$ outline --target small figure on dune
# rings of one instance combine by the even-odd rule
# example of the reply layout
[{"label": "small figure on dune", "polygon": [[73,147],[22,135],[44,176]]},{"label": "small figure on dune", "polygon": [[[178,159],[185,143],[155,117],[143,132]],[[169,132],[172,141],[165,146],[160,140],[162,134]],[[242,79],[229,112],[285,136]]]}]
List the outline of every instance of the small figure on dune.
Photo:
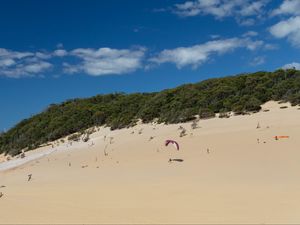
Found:
[{"label": "small figure on dune", "polygon": [[22,152],[20,155],[21,158],[25,158],[25,153],[23,149]]},{"label": "small figure on dune", "polygon": [[258,137],[257,139],[257,143],[260,143],[260,141]]},{"label": "small figure on dune", "polygon": [[180,130],[185,129],[181,126],[179,126],[178,130]]},{"label": "small figure on dune", "polygon": [[28,177],[28,183],[32,178],[32,174],[29,174]]},{"label": "small figure on dune", "polygon": [[148,141],[150,141],[154,139],[154,138],[155,137],[151,136]]},{"label": "small figure on dune", "polygon": [[104,149],[104,155],[107,156],[108,156],[108,153],[106,151],[108,145],[106,145]]},{"label": "small figure on dune", "polygon": [[142,134],[143,130],[143,128],[141,128],[138,133],[138,134]]},{"label": "small figure on dune", "polygon": [[182,131],[181,131],[179,136],[182,137],[186,136],[186,130],[187,129],[183,128]]},{"label": "small figure on dune", "polygon": [[193,129],[197,129],[198,128],[198,124],[196,120],[194,120],[191,125],[192,130]]},{"label": "small figure on dune", "polygon": [[260,127],[259,121],[256,128],[257,129],[261,128]]},{"label": "small figure on dune", "polygon": [[207,149],[207,154],[211,153],[210,152],[210,149],[208,147]]},{"label": "small figure on dune", "polygon": [[108,156],[108,152],[107,154],[106,150],[104,150],[104,155],[107,156]]},{"label": "small figure on dune", "polygon": [[112,144],[113,143],[113,139],[115,138],[111,137],[110,138],[110,144]]},{"label": "small figure on dune", "polygon": [[0,194],[0,198],[3,197],[3,193],[1,191]]},{"label": "small figure on dune", "polygon": [[69,167],[71,167],[71,163],[69,161]]}]

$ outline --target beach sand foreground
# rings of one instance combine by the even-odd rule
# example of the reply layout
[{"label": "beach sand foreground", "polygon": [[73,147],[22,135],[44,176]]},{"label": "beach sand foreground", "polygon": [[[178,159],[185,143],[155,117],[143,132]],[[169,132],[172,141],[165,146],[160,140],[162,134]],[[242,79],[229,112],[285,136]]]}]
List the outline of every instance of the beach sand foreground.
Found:
[{"label": "beach sand foreground", "polygon": [[[300,110],[285,103],[268,102],[262,107],[270,111],[263,111],[251,115],[235,116],[225,119],[217,118],[199,121],[197,129],[191,129],[191,122],[182,124],[168,125],[140,124],[132,128],[113,131],[103,127],[91,136],[91,141],[84,143],[62,144],[58,147],[45,146],[37,151],[33,151],[24,158],[37,154],[41,154],[24,164],[0,170],[0,192],[4,193],[0,200],[0,223],[49,223],[118,223],[225,223],[229,224],[236,223],[300,223]],[[171,145],[166,147],[164,143],[166,139],[176,140],[180,146],[179,152]],[[186,129],[186,136],[179,138],[179,125]],[[168,162],[169,158],[182,159],[182,162]],[[290,136],[286,138],[275,140],[274,136]],[[30,181],[28,181],[28,174],[32,174]],[[285,104],[289,108],[281,109]]]}]

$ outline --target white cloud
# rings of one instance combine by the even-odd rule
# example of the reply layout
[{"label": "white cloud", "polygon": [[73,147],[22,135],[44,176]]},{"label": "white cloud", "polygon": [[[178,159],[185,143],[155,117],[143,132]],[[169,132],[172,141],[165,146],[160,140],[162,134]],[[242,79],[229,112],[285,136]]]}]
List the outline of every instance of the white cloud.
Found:
[{"label": "white cloud", "polygon": [[74,74],[80,72],[82,70],[82,66],[74,65],[72,65],[66,62],[63,62],[63,72],[69,74]]},{"label": "white cloud", "polygon": [[45,70],[50,68],[53,65],[47,62],[41,61],[38,62],[30,64],[24,65],[21,67],[23,71],[28,72],[26,73],[34,74],[39,73],[45,71]]},{"label": "white cloud", "polygon": [[70,52],[70,55],[74,56],[81,59],[81,63],[77,65],[72,65],[64,62],[64,71],[68,73],[73,73],[84,72],[89,75],[96,76],[112,74],[124,74],[132,72],[136,70],[142,66],[142,61],[144,57],[146,49],[145,48],[127,49],[120,49],[122,50],[107,48],[92,49],[90,48],[78,48]]},{"label": "white cloud", "polygon": [[33,54],[35,53],[27,52],[22,52],[12,51],[2,48],[0,48],[0,57],[3,58],[11,58],[20,59],[26,57],[35,55]]},{"label": "white cloud", "polygon": [[249,31],[245,33],[241,36],[246,37],[254,37],[258,35],[258,33],[254,31]]},{"label": "white cloud", "polygon": [[284,64],[286,65],[282,66],[282,69],[291,69],[295,68],[296,70],[300,70],[300,63],[294,62],[293,62],[289,64]]},{"label": "white cloud", "polygon": [[98,49],[82,48],[75,49],[69,52],[63,49],[57,49],[52,52],[21,52],[0,48],[0,76],[4,76],[14,78],[39,76],[53,67],[50,61],[53,57],[59,57],[61,58],[66,56],[73,57],[75,61],[79,59],[79,63],[75,64],[74,61],[71,63],[64,60],[62,61],[63,71],[70,74],[82,72],[93,76],[97,76],[111,74],[123,74],[133,72],[142,67],[142,63],[146,50],[145,48],[139,47],[138,48],[128,49],[122,49],[100,48]]},{"label": "white cloud", "polygon": [[258,66],[264,64],[265,62],[265,56],[258,56],[254,58],[250,63],[250,65],[254,66]]},{"label": "white cloud", "polygon": [[58,49],[54,51],[53,54],[55,56],[62,57],[67,55],[68,53],[66,50],[62,49]]},{"label": "white cloud", "polygon": [[0,69],[2,67],[6,67],[11,66],[15,64],[15,61],[11,58],[3,58],[5,59],[1,59],[0,62]]},{"label": "white cloud", "polygon": [[249,50],[254,50],[263,45],[264,43],[261,41],[253,41],[248,38],[240,39],[242,38],[230,38],[232,39],[216,40],[207,42],[203,44],[196,45],[189,47],[181,47],[173,49],[168,49],[161,52],[155,57],[151,58],[149,61],[153,63],[159,64],[166,63],[174,63],[179,68],[186,66],[191,66],[194,68],[196,68],[207,61],[211,58],[213,54],[222,54],[233,51],[238,48],[245,48]]},{"label": "white cloud", "polygon": [[214,39],[220,39],[221,37],[221,35],[213,34],[209,36],[211,37],[209,38]]},{"label": "white cloud", "polygon": [[271,12],[271,16],[282,15],[300,15],[300,1],[298,0],[287,0],[283,1],[279,8],[276,9]]},{"label": "white cloud", "polygon": [[181,4],[175,4],[174,13],[182,17],[190,17],[200,15],[212,15],[217,19],[221,19],[227,17],[234,17],[240,25],[253,25],[256,19],[261,18],[265,13],[265,6],[268,4],[269,0],[255,0],[257,1],[249,0],[195,0],[193,1],[187,1]]},{"label": "white cloud", "polygon": [[278,45],[267,43],[265,44],[264,45],[264,49],[267,50],[275,50],[279,48]]},{"label": "white cloud", "polygon": [[22,52],[7,50],[9,49],[0,48],[0,76],[4,76],[14,78],[42,75],[38,73],[43,73],[52,67],[51,63],[44,61],[44,59],[48,59],[52,56],[46,53],[36,52],[37,53],[29,52]]},{"label": "white cloud", "polygon": [[292,17],[286,20],[280,22],[272,26],[271,26],[269,30],[272,35],[277,38],[286,38],[295,46],[300,47],[300,16],[295,16],[297,17]]},{"label": "white cloud", "polygon": [[50,59],[52,57],[51,54],[50,54],[46,52],[38,52],[34,53],[36,57],[36,58],[45,59]]}]

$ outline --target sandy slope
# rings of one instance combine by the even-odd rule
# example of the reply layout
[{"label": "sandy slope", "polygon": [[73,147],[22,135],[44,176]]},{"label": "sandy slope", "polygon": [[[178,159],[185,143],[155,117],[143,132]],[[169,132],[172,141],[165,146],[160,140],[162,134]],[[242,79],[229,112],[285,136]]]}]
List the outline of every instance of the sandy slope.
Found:
[{"label": "sandy slope", "polygon": [[[300,110],[296,108],[279,109],[278,103],[270,102],[263,106],[271,111],[244,116],[235,116],[228,119],[214,119],[199,121],[199,129],[191,130],[191,123],[181,124],[187,131],[188,135],[180,139],[178,129],[179,125],[139,125],[133,128],[110,132],[106,127],[92,135],[93,146],[89,146],[90,143],[81,143],[66,147],[61,147],[49,155],[34,160],[16,168],[0,172],[0,185],[6,185],[0,189],[4,194],[0,201],[0,223],[173,223],[300,223]],[[176,151],[172,146],[164,147],[165,139],[175,139],[181,144],[181,151]],[[274,140],[274,135],[289,135],[290,139]],[[168,158],[179,158],[185,161],[168,163]],[[27,182],[27,174],[32,174],[32,180]],[[38,151],[48,151],[49,146]],[[259,121],[261,128],[255,129]],[[104,155],[105,145],[108,156]],[[113,137],[111,145],[109,137]],[[149,141],[150,136],[155,137]]]}]

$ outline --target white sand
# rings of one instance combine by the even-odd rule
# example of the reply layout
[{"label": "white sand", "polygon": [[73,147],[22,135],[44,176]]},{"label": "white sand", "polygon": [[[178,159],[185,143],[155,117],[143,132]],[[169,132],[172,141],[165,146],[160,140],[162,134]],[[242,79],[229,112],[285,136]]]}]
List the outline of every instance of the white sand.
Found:
[{"label": "white sand", "polygon": [[[0,172],[0,185],[6,185],[0,191],[4,194],[0,201],[0,223],[134,223],[281,223],[300,223],[300,111],[295,106],[280,110],[278,103],[270,102],[263,106],[271,111],[242,116],[235,116],[228,119],[218,119],[201,120],[198,125],[202,128],[191,130],[191,123],[172,125],[139,125],[133,128],[114,131],[104,128],[91,136],[92,140],[88,143],[75,143],[71,146],[62,145],[53,152],[15,168]],[[172,146],[164,147],[165,139],[173,139],[178,141],[181,147],[180,151],[176,151]],[[48,146],[33,152],[27,156],[49,153],[52,148]],[[187,136],[180,138],[178,128],[181,125],[187,129]],[[275,141],[274,135],[287,135],[291,138]],[[183,159],[185,161],[168,163],[169,158]],[[32,174],[32,180],[27,182],[27,174]],[[138,134],[139,129],[143,129],[142,134]],[[255,129],[259,122],[261,128]],[[105,146],[108,156],[104,155]],[[88,146],[93,141],[96,145]],[[111,145],[109,137],[113,137]],[[148,140],[152,136],[153,140]]]}]

